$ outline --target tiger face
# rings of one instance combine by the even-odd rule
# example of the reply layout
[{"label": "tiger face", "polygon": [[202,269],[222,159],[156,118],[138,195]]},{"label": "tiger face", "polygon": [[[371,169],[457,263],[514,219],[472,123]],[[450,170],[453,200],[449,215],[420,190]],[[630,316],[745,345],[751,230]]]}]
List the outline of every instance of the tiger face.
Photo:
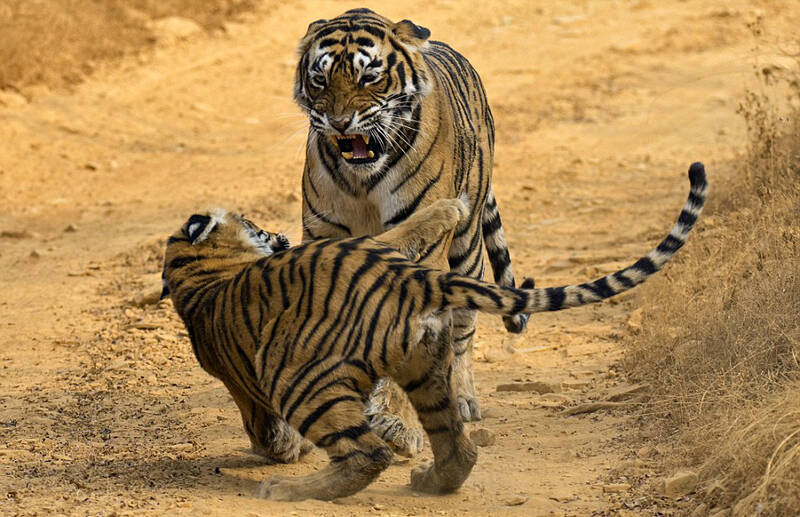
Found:
[{"label": "tiger face", "polygon": [[325,141],[329,156],[354,168],[378,168],[386,162],[387,156],[408,131],[414,130],[411,116],[422,98],[431,91],[430,78],[426,75],[421,49],[431,32],[407,20],[395,23],[367,9],[355,9],[331,20],[319,20],[311,24],[300,45],[300,58],[297,69],[294,96],[297,103],[309,116],[311,134]]},{"label": "tiger face", "polygon": [[207,259],[218,259],[214,266],[223,269],[247,262],[251,262],[289,248],[289,239],[283,233],[271,233],[263,230],[242,215],[229,213],[219,208],[203,214],[193,214],[180,229],[168,239],[162,280],[163,288],[161,298],[165,297],[175,290],[177,286],[169,285],[166,280],[170,267],[176,264],[184,265],[191,262],[203,260],[210,263]]}]

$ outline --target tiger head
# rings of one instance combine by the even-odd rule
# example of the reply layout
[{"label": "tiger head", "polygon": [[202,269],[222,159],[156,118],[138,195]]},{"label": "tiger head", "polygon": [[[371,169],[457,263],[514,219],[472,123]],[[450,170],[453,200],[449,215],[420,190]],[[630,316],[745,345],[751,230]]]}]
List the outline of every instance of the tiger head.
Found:
[{"label": "tiger head", "polygon": [[430,35],[429,30],[406,20],[395,23],[367,9],[356,9],[330,20],[321,20],[311,23],[299,47],[300,58],[296,72],[294,100],[308,115],[310,122],[310,137],[321,138],[330,156],[353,167],[380,167],[413,127],[413,114],[422,98],[431,91],[431,84],[421,51]]},{"label": "tiger head", "polygon": [[228,213],[221,209],[216,209],[203,214],[192,215],[181,228],[168,239],[162,276],[162,299],[172,292],[176,292],[183,282],[194,276],[196,281],[202,281],[211,270],[221,275],[228,271],[238,270],[242,265],[290,248],[288,239],[284,234],[266,232],[241,215]]}]

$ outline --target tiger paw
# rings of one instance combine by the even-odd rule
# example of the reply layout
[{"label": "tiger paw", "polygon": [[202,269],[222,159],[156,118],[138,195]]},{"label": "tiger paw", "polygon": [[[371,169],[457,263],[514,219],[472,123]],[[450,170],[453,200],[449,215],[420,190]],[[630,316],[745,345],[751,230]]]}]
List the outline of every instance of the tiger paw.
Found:
[{"label": "tiger paw", "polygon": [[509,332],[518,334],[524,332],[527,325],[529,319],[529,315],[525,314],[519,314],[510,317],[505,315],[503,318],[503,322],[506,328]]},{"label": "tiger paw", "polygon": [[410,426],[399,417],[385,412],[381,412],[373,414],[367,416],[372,431],[376,434],[390,446],[394,452],[402,456],[408,457],[412,457],[422,451],[424,444],[424,438],[423,431],[419,428]]},{"label": "tiger paw", "polygon": [[453,471],[449,474],[437,471],[434,463],[431,463],[418,467],[412,470],[411,474],[410,485],[413,490],[420,492],[432,494],[443,494],[452,492],[458,489],[463,483],[471,469],[466,469],[466,475],[462,472]]},{"label": "tiger paw", "polygon": [[265,444],[251,436],[251,451],[255,454],[264,458],[268,464],[285,463],[294,463],[314,449],[314,445],[309,441],[296,433],[286,435],[280,436],[272,436],[272,441]]},{"label": "tiger paw", "polygon": [[271,477],[262,483],[259,489],[259,497],[277,501],[299,501],[310,498],[304,489],[298,485],[297,480],[289,477],[280,476],[276,475]]},{"label": "tiger paw", "polygon": [[459,395],[457,397],[457,406],[459,414],[464,422],[477,421],[481,420],[482,416],[479,403],[475,396]]}]

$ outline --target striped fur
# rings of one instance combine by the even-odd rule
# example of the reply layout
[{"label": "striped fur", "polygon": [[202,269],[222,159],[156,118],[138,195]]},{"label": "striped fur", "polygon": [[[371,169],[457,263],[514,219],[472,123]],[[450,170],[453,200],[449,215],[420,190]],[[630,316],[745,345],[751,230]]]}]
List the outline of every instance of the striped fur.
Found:
[{"label": "striped fur", "polygon": [[[330,20],[314,21],[300,44],[294,94],[298,105],[307,113],[310,122],[303,179],[303,227],[305,240],[375,235],[405,220],[409,215],[438,199],[462,198],[469,209],[469,216],[460,223],[450,250],[450,269],[481,280],[484,275],[484,246],[487,251],[497,284],[513,287],[514,277],[496,200],[491,185],[495,130],[492,115],[480,77],[467,60],[445,43],[428,40],[429,31],[407,20],[395,23],[367,9],[356,9]],[[477,313],[461,309],[454,314],[453,344],[456,356],[454,377],[460,412],[465,421],[481,419],[472,375],[472,347]],[[373,158],[347,159],[352,139],[340,144],[343,135],[370,142],[364,150],[374,154]],[[503,318],[508,330],[522,333],[528,316],[520,315]]]},{"label": "striped fur", "polygon": [[[273,477],[262,486],[263,496],[279,500],[331,499],[352,494],[369,485],[391,462],[392,450],[372,430],[364,414],[364,402],[380,378],[391,378],[406,392],[431,443],[435,462],[412,472],[411,482],[413,489],[440,494],[458,489],[468,476],[477,458],[475,447],[466,436],[451,383],[453,357],[448,316],[451,310],[466,309],[507,316],[565,309],[596,302],[635,287],[658,270],[683,246],[705,202],[706,186],[704,168],[698,163],[690,168],[691,193],[671,233],[656,248],[633,265],[590,283],[540,289],[525,281],[522,288],[504,287],[452,272],[433,269],[411,260],[416,252],[401,253],[378,240],[367,237],[319,240],[283,250],[284,238],[262,231],[241,217],[228,214],[195,215],[168,240],[164,271],[165,286],[188,330],[196,356],[204,369],[224,381],[239,404],[244,398],[274,430],[279,441],[292,429],[329,453],[330,465],[313,474],[296,478]],[[447,250],[447,233],[469,214],[455,201],[441,201],[394,230],[394,241],[412,247],[442,239]],[[278,452],[286,455],[286,443],[281,441]],[[292,443],[297,450],[303,446],[297,437]]]}]

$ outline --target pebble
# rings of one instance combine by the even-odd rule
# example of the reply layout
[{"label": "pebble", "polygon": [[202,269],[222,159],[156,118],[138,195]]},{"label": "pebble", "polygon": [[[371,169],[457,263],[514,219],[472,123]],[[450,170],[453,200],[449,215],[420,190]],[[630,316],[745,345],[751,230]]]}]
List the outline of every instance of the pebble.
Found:
[{"label": "pebble", "polygon": [[617,484],[609,484],[603,485],[602,490],[605,493],[621,493],[630,490],[631,485],[627,483],[619,483]]},{"label": "pebble", "polygon": [[133,302],[135,306],[140,307],[158,304],[161,298],[162,288],[160,287],[151,287],[142,290],[134,296]]},{"label": "pebble", "polygon": [[674,476],[664,479],[663,484],[663,492],[665,496],[673,498],[678,498],[688,494],[694,491],[698,481],[698,474],[692,471],[679,471]]},{"label": "pebble", "polygon": [[63,231],[65,233],[74,233],[78,231],[78,227],[74,224],[71,223],[65,227]]},{"label": "pebble", "polygon": [[560,391],[556,385],[534,380],[533,382],[527,382],[503,384],[497,385],[496,390],[498,392],[534,392],[540,394],[554,393]]},{"label": "pebble", "polygon": [[27,230],[4,230],[0,233],[0,237],[4,238],[15,239],[32,239],[40,236],[34,232],[31,232]]},{"label": "pebble", "polygon": [[37,250],[32,250],[30,254],[29,255],[30,258],[37,259],[41,257],[43,255]]},{"label": "pebble", "polygon": [[514,495],[504,502],[508,506],[518,506],[522,505],[528,501],[528,497],[520,495]]},{"label": "pebble", "polygon": [[482,428],[471,431],[469,435],[471,441],[476,445],[480,447],[485,447],[493,445],[496,443],[496,435],[491,431],[485,428]]}]

